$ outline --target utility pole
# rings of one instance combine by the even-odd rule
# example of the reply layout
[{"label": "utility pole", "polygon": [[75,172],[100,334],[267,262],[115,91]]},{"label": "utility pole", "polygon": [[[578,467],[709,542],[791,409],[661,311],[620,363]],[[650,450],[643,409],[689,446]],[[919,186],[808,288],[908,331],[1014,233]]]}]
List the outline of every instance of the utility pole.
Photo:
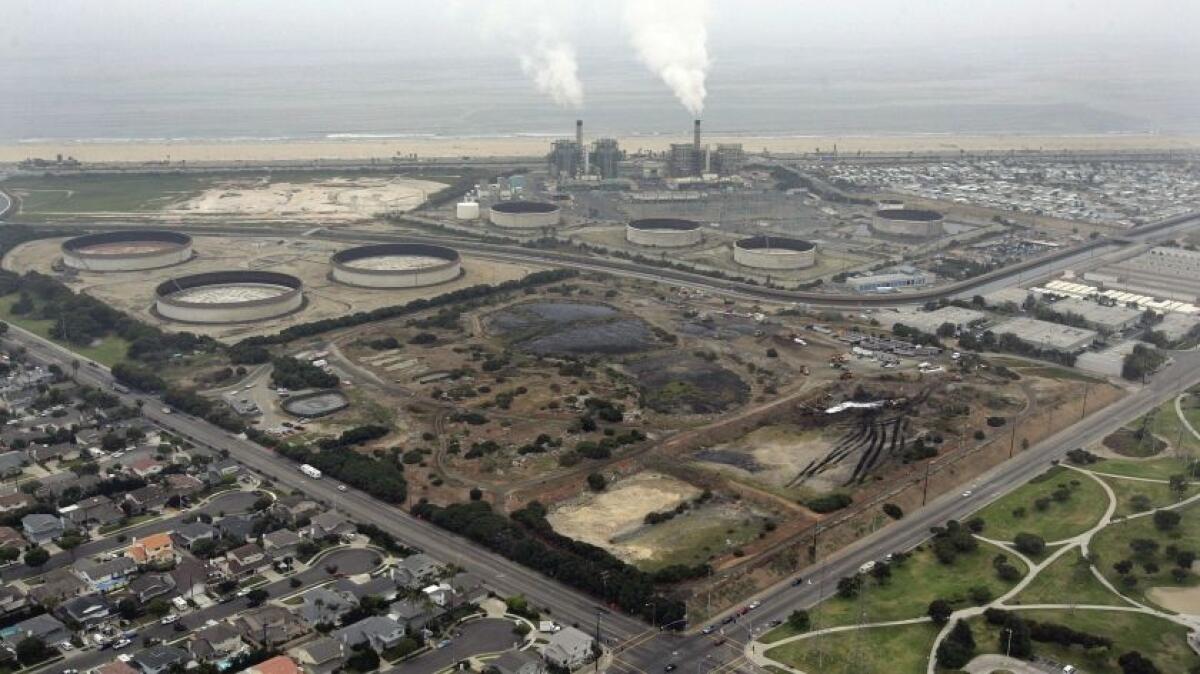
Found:
[{"label": "utility pole", "polygon": [[1015,449],[1015,441],[1018,422],[1017,418],[1014,417],[1011,436],[1010,439],[1010,449],[1008,457],[1010,459],[1013,457]]},{"label": "utility pole", "polygon": [[927,498],[930,474],[931,473],[932,461],[927,461],[923,485],[922,506],[925,506],[927,502]]},{"label": "utility pole", "polygon": [[1083,420],[1086,416],[1088,395],[1090,390],[1090,383],[1085,383],[1084,394],[1083,398],[1081,415],[1080,419]]}]

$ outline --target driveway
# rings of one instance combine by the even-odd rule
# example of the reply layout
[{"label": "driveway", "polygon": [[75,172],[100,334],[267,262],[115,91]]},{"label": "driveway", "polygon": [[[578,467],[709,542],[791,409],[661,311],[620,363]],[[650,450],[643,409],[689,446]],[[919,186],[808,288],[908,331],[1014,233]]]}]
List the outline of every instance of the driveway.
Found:
[{"label": "driveway", "polygon": [[386,670],[386,674],[431,674],[450,667],[456,663],[474,656],[500,652],[513,647],[521,642],[521,638],[513,631],[514,623],[503,619],[487,618],[470,622],[460,626],[461,635],[454,638],[450,644],[440,649],[434,649],[418,657],[403,663],[394,669]]}]

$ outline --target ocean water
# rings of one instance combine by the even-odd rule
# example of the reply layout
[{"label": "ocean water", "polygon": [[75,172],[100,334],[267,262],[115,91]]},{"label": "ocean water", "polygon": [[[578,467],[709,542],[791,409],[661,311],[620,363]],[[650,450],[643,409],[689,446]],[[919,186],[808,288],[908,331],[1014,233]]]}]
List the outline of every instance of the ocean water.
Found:
[{"label": "ocean water", "polygon": [[[38,54],[10,54],[1,60],[0,143],[43,140],[282,139],[431,136],[558,136],[573,133],[573,119],[583,117],[589,134],[684,135],[690,131],[690,116],[662,85],[628,54],[580,54],[586,99],[582,110],[559,109],[535,91],[511,57],[412,59],[377,51],[294,51],[251,50],[215,53],[121,56],[66,49]],[[1141,47],[1063,50],[1040,44],[1007,51],[982,46],[948,55],[930,47],[906,52],[852,45],[835,52],[790,45],[714,54],[704,119],[709,133],[778,135],[973,134],[1020,133],[1037,134],[1200,133],[1200,72],[1194,54],[1146,54]]]}]

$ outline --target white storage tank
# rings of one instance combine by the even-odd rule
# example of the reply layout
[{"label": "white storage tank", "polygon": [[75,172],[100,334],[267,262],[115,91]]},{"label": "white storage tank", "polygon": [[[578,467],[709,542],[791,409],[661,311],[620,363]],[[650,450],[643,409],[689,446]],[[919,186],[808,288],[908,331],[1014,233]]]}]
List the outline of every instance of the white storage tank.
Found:
[{"label": "white storage tank", "polygon": [[476,202],[459,202],[456,207],[456,218],[459,220],[474,220],[479,218],[480,214],[480,205]]}]

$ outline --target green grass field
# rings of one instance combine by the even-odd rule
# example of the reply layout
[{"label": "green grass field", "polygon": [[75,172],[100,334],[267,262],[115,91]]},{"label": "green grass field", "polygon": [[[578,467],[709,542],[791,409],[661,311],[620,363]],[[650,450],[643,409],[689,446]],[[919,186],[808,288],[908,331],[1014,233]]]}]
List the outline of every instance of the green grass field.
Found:
[{"label": "green grass field", "polygon": [[931,623],[874,628],[819,636],[786,644],[766,651],[767,656],[801,670],[818,674],[925,674],[929,651],[939,630]]},{"label": "green grass field", "polygon": [[[986,521],[982,534],[990,539],[1010,541],[1019,533],[1026,532],[1041,536],[1048,542],[1064,539],[1084,532],[1097,523],[1107,507],[1107,497],[1102,487],[1089,477],[1061,467],[1055,467],[986,507],[975,515]],[[1065,484],[1071,497],[1065,502],[1055,501],[1050,495]],[[1040,498],[1047,498],[1050,502],[1045,510],[1039,512],[1034,503]],[[1024,508],[1024,515],[1020,516],[1017,511]]]},{"label": "green grass field", "polygon": [[[91,360],[110,366],[125,359],[129,344],[121,337],[109,336],[92,345],[81,346],[58,340],[52,340],[78,354],[84,359]],[[19,298],[16,293],[0,297],[0,320],[25,329],[43,338],[50,339],[49,332],[54,322],[50,320],[40,320],[12,316],[10,308]]]},{"label": "green grass field", "polygon": [[1128,606],[1128,604],[1112,593],[1097,580],[1092,573],[1089,566],[1082,562],[1082,557],[1077,547],[1065,554],[1040,572],[1036,578],[1009,603],[1016,604],[1075,604]]},{"label": "green grass field", "polygon": [[[1191,650],[1186,641],[1186,628],[1162,619],[1137,613],[1090,610],[1032,610],[1019,612],[1022,617],[1036,621],[1063,624],[1077,630],[1108,637],[1114,642],[1112,648],[1096,652],[1085,652],[1078,648],[1068,648],[1046,643],[1033,642],[1034,655],[1050,658],[1064,664],[1072,664],[1091,674],[1122,674],[1122,668],[1116,663],[1120,655],[1135,650],[1153,661],[1160,672],[1183,673],[1200,664],[1200,657]],[[988,625],[982,617],[969,620],[976,641],[978,654],[1004,652],[1000,628]]]},{"label": "green grass field", "polygon": [[1136,461],[1120,459],[1106,459],[1096,464],[1087,467],[1096,472],[1124,476],[1166,480],[1176,474],[1183,474],[1186,466],[1186,459],[1173,457],[1162,457],[1157,459],[1145,461]]},{"label": "green grass field", "polygon": [[[1178,548],[1196,550],[1200,535],[1200,504],[1193,503],[1178,510],[1183,518],[1176,530],[1163,533],[1156,528],[1152,517],[1147,516],[1115,523],[1098,533],[1092,540],[1091,547],[1097,568],[1117,588],[1134,599],[1153,604],[1146,594],[1151,587],[1185,587],[1200,584],[1200,577],[1193,573],[1181,583],[1174,579],[1171,572],[1175,565],[1174,560],[1165,549],[1172,545]],[[1136,578],[1136,584],[1131,587],[1124,583],[1112,565],[1123,560],[1134,561],[1134,568],[1129,575]],[[1129,543],[1136,539],[1151,539],[1159,544],[1158,550],[1150,554],[1139,555],[1132,550]],[[1158,567],[1148,572],[1145,566],[1147,562]]]},{"label": "green grass field", "polygon": [[[928,548],[921,548],[903,563],[893,566],[892,577],[883,585],[871,578],[865,578],[862,598],[844,599],[834,596],[810,611],[814,629],[857,623],[862,614],[867,623],[917,618],[926,615],[929,603],[939,598],[948,600],[960,607],[970,605],[968,591],[975,586],[986,586],[993,597],[998,596],[1016,584],[1003,581],[996,575],[992,559],[1003,553],[1012,565],[1024,572],[1025,568],[1021,561],[993,546],[982,543],[974,553],[959,556],[953,565],[941,564]],[[771,643],[795,634],[786,624],[769,632],[760,639],[763,643]],[[836,583],[836,578],[827,582]]]},{"label": "green grass field", "polygon": [[[1105,482],[1110,485],[1117,497],[1117,505],[1115,516],[1125,517],[1140,512],[1173,504],[1179,500],[1166,483],[1147,482],[1139,480],[1128,480],[1119,478],[1105,477]],[[1200,491],[1200,485],[1190,484],[1183,498],[1191,496]],[[1136,496],[1144,497],[1149,500],[1149,507],[1134,503]]]}]

